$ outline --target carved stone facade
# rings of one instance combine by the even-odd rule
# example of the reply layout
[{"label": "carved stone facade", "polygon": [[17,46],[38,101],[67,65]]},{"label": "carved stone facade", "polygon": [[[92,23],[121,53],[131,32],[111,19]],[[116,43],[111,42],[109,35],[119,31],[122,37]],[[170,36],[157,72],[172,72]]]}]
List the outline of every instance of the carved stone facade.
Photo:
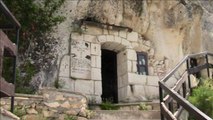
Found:
[{"label": "carved stone facade", "polygon": [[[75,32],[71,33],[70,54],[64,56],[60,62],[59,78],[59,82],[62,86],[63,89],[66,89],[71,91],[80,92],[84,94],[90,98],[91,102],[99,103],[101,102],[102,90],[102,66],[101,62],[102,52],[101,50],[104,49],[116,52],[117,60],[117,82],[118,102],[129,102],[145,100],[154,99],[158,98],[158,86],[159,76],[165,75],[168,65],[168,58],[161,59],[159,60],[154,58],[155,49],[152,42],[149,40],[144,39],[141,35],[136,32],[132,31],[131,32],[125,29],[119,30],[108,29],[86,25],[86,31],[82,34]],[[147,53],[148,61],[148,75],[139,75],[137,68],[137,52],[143,52]]]}]

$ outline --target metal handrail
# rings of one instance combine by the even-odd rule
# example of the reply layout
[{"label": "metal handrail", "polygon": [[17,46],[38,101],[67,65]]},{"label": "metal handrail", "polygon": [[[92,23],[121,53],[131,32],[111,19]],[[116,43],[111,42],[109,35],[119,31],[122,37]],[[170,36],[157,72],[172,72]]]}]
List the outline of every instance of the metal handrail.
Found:
[{"label": "metal handrail", "polygon": [[[212,120],[212,119],[197,108],[184,98],[187,96],[185,95],[184,95],[185,97],[182,97],[179,93],[172,89],[168,87],[165,83],[165,82],[169,80],[169,79],[181,66],[182,65],[186,62],[187,62],[187,66],[188,78],[188,79],[190,83],[190,79],[189,75],[190,75],[189,71],[188,60],[195,57],[202,56],[205,58],[206,58],[206,62],[207,66],[206,66],[208,74],[209,77],[209,66],[210,64],[208,62],[208,55],[211,56],[213,56],[213,53],[211,53],[206,51],[204,52],[199,53],[195,54],[192,54],[188,55],[181,60],[175,67],[175,68],[170,71],[163,79],[159,81],[159,89],[160,99],[161,115],[161,119],[163,120],[165,115],[166,116],[167,116],[167,119],[171,119],[174,115],[168,117],[171,113],[171,110],[170,112],[165,114],[165,105],[164,100],[165,100],[163,96],[163,89],[169,95],[165,96],[168,98],[169,97],[177,101],[178,104],[182,106],[181,109],[178,110],[179,113],[180,112],[184,109],[183,108],[188,111],[193,115],[200,120]],[[189,89],[191,89],[191,85],[189,85]],[[185,93],[183,94],[187,94],[185,90]],[[177,112],[175,113],[176,115],[177,113]],[[183,84],[182,82],[181,84]],[[177,85],[176,83],[175,85]],[[171,102],[170,100],[169,102]]]},{"label": "metal handrail", "polygon": [[173,69],[160,81],[166,82],[176,71],[179,67],[183,64],[190,58],[191,58],[202,55],[208,55],[213,56],[213,53],[210,53],[206,51],[204,52],[199,53],[195,54],[192,54],[188,55],[177,64],[174,69]]}]

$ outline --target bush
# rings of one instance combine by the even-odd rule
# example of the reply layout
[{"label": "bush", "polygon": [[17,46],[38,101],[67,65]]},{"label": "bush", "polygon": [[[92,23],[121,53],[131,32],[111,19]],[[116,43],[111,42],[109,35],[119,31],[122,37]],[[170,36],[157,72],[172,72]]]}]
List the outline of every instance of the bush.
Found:
[{"label": "bush", "polygon": [[211,79],[207,80],[204,80],[204,82],[202,82],[200,86],[193,90],[192,96],[189,97],[189,101],[199,109],[212,118],[213,118],[213,80]]},{"label": "bush", "polygon": [[[65,17],[60,14],[60,9],[66,0],[3,0],[4,2],[20,23],[21,25],[20,33],[19,38],[20,40],[18,49],[19,55],[17,66],[18,65],[16,77],[17,77],[16,82],[16,92],[21,93],[29,93],[27,94],[35,93],[37,87],[30,84],[32,77],[41,70],[50,70],[49,66],[53,66],[51,61],[57,56],[54,56],[55,51],[55,47],[58,43],[58,39],[54,38],[51,33],[54,32],[56,26],[65,20]],[[9,82],[13,82],[13,60],[10,58],[4,58],[4,65],[3,77]],[[14,43],[16,40],[16,31],[7,31],[8,36]],[[4,24],[9,24],[7,19],[1,15],[0,22]]]},{"label": "bush", "polygon": [[64,119],[65,120],[77,120],[77,116],[66,115]]},{"label": "bush", "polygon": [[25,108],[22,108],[17,106],[14,108],[14,112],[13,113],[19,117],[21,117],[27,114]]},{"label": "bush", "polygon": [[108,101],[101,103],[100,108],[103,110],[118,110],[119,108],[119,106],[117,106]]},{"label": "bush", "polygon": [[146,104],[144,103],[140,103],[139,106],[139,110],[148,110],[148,108]]}]

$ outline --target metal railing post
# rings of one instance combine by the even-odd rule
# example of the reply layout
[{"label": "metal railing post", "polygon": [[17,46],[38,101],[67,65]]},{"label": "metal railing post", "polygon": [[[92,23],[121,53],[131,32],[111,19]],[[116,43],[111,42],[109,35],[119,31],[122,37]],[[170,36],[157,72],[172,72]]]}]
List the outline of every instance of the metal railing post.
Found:
[{"label": "metal railing post", "polygon": [[183,97],[186,98],[186,92],[187,94],[186,89],[186,84],[185,81],[182,85],[183,93]]},{"label": "metal railing post", "polygon": [[160,102],[161,116],[161,120],[164,120],[164,116],[163,116],[161,103],[163,102],[163,91],[161,87],[160,82],[159,83],[159,94]]},{"label": "metal railing post", "polygon": [[192,92],[191,83],[189,70],[190,66],[189,65],[189,59],[186,60],[188,74],[188,86],[190,91],[190,95]]},{"label": "metal railing post", "polygon": [[208,55],[207,54],[205,55],[207,67],[207,73],[208,77],[210,77],[209,64],[208,59]]},{"label": "metal railing post", "polygon": [[[14,57],[13,70],[13,81],[14,87],[15,89],[16,79],[16,66],[18,54],[18,50],[19,38],[19,28],[16,28],[16,38],[17,52],[16,56]],[[14,96],[12,96],[11,99],[11,111],[13,114],[14,110]],[[14,92],[15,94],[15,91]]]}]

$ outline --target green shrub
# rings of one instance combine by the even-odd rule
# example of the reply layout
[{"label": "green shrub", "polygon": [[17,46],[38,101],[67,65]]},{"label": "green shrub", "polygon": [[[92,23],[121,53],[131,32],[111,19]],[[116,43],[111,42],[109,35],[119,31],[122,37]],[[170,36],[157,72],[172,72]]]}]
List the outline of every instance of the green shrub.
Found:
[{"label": "green shrub", "polygon": [[101,102],[100,108],[103,110],[118,110],[119,108],[119,106],[113,104],[109,101],[107,101],[102,103]]},{"label": "green shrub", "polygon": [[146,104],[144,103],[140,103],[139,106],[139,110],[148,110],[148,108]]},{"label": "green shrub", "polygon": [[21,117],[27,114],[26,111],[26,110],[27,109],[23,108],[17,106],[14,108],[14,112],[13,113],[19,117]]},{"label": "green shrub", "polygon": [[[16,70],[16,85],[15,92],[18,93],[32,94],[35,93],[35,88],[33,88],[30,84],[30,82],[32,78],[35,74],[37,71],[36,72],[36,67],[28,61],[26,61],[25,64],[22,64],[19,69],[18,67]],[[13,82],[13,60],[14,59],[5,57],[3,61],[4,68],[3,71],[3,76],[5,79],[7,81],[11,83]]]},{"label": "green shrub", "polygon": [[189,101],[199,109],[212,118],[213,118],[213,80],[211,79],[207,80],[204,80],[204,82],[202,82],[200,86],[193,90],[192,96],[189,97]]},{"label": "green shrub", "polygon": [[66,115],[64,119],[65,120],[77,120],[77,117],[76,116]]},{"label": "green shrub", "polygon": [[[38,89],[38,86],[34,86],[30,85],[31,78],[39,71],[42,69],[49,70],[49,67],[52,66],[50,60],[53,60],[55,56],[53,56],[54,50],[54,46],[58,44],[58,39],[54,38],[51,34],[55,29],[56,26],[64,21],[65,17],[60,13],[60,8],[64,5],[65,0],[3,0],[4,2],[20,23],[21,25],[20,33],[19,38],[19,45],[18,49],[19,55],[17,72],[16,77],[17,75],[16,84],[16,92],[21,93],[35,93],[36,89]],[[9,58],[4,58],[4,67],[3,76],[8,82],[12,82],[13,78],[12,74],[13,72],[13,59]],[[14,42],[16,41],[16,31],[8,31],[7,34],[10,39]],[[10,24],[6,18],[1,15],[0,22],[4,24]]]}]

